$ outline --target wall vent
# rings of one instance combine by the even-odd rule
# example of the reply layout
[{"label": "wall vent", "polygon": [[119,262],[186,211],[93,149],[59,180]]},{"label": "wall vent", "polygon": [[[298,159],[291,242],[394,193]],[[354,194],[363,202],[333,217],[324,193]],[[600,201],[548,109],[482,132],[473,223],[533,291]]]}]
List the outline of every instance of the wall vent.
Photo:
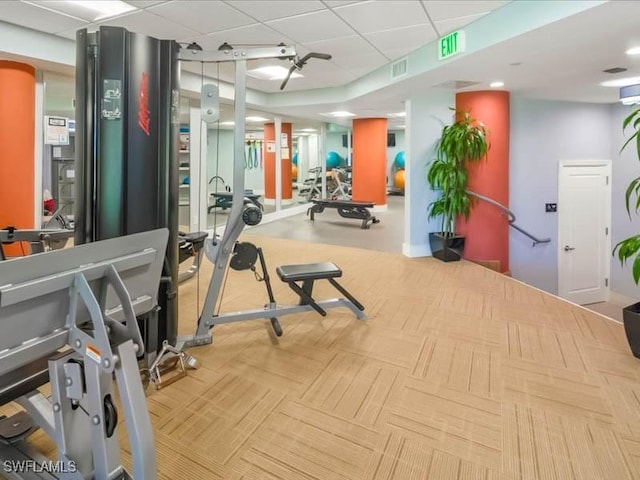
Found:
[{"label": "wall vent", "polygon": [[408,71],[408,58],[406,57],[394,63],[391,66],[391,79],[395,79],[407,75]]}]

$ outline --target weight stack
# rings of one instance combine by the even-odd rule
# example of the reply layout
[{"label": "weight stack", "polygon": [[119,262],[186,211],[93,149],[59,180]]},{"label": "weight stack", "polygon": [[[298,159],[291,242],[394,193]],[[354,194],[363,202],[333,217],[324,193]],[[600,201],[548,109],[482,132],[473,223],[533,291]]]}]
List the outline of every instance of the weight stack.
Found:
[{"label": "weight stack", "polygon": [[144,331],[146,351],[158,351],[163,339],[175,346],[177,331],[178,297],[178,156],[179,134],[179,81],[178,44],[171,40],[161,40],[130,32],[122,28],[105,26],[94,32],[79,30],[76,36],[76,137],[75,244],[81,244],[161,228],[168,228],[170,233],[159,296],[158,331]]}]

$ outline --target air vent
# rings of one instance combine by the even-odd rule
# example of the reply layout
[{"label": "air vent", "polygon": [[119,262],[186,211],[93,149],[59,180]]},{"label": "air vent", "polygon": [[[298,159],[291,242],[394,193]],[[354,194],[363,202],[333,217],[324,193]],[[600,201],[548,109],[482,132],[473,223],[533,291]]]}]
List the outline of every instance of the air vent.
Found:
[{"label": "air vent", "polygon": [[396,62],[391,65],[391,79],[395,79],[403,76],[408,73],[408,60],[406,57]]},{"label": "air vent", "polygon": [[613,74],[620,73],[627,71],[627,68],[619,67],[615,67],[611,68],[603,70],[604,74],[605,73]]}]

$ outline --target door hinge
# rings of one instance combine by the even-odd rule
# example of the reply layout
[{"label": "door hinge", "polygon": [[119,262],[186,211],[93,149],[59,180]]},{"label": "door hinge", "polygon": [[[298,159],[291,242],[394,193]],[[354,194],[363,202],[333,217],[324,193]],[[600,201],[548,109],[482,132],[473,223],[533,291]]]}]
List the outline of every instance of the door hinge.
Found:
[{"label": "door hinge", "polygon": [[609,185],[609,176],[604,177],[606,178],[606,185]]},{"label": "door hinge", "polygon": [[608,287],[609,282],[608,278],[605,278],[605,287]]},{"label": "door hinge", "polygon": [[609,230],[608,227],[605,227],[605,235],[608,235]]}]

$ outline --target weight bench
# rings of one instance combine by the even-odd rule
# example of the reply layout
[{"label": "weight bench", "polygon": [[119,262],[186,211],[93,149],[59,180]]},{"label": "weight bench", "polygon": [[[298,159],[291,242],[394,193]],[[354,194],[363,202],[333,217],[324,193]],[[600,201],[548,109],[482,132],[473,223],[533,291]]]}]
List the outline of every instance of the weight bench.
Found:
[{"label": "weight bench", "polygon": [[[214,204],[208,206],[208,214],[215,208],[221,208],[224,210],[232,208],[233,193],[229,192],[220,192],[218,193],[213,193],[209,194],[216,200]],[[265,209],[259,200],[261,195],[254,194],[252,190],[244,190],[244,205],[251,203],[255,205],[261,210]]]},{"label": "weight bench", "polygon": [[179,273],[178,283],[180,283],[187,280],[195,275],[200,267],[204,250],[204,245],[208,235],[206,232],[192,232],[190,233],[178,232],[179,252],[179,265],[190,258],[193,258],[193,262],[188,270]]},{"label": "weight bench", "polygon": [[[321,315],[326,317],[326,312],[312,296],[314,281],[319,280],[326,279],[358,309],[363,312],[364,306],[359,302],[334,279],[342,276],[342,271],[334,264],[330,262],[309,264],[289,265],[278,267],[276,271],[281,280],[289,285],[290,288],[300,296],[300,305],[309,305]],[[302,281],[302,285],[297,284]]]},{"label": "weight bench", "polygon": [[310,215],[310,220],[315,221],[314,214],[321,213],[327,208],[335,208],[341,217],[362,220],[361,229],[369,229],[370,224],[376,224],[381,221],[374,216],[373,217],[368,209],[375,205],[370,202],[358,202],[339,200],[312,200],[313,205],[307,210],[307,215]]},{"label": "weight bench", "polygon": [[[216,325],[263,318],[270,320],[274,332],[277,337],[282,336],[282,330],[278,318],[285,315],[305,312],[314,310],[323,316],[327,315],[326,310],[330,308],[345,307],[352,311],[358,319],[365,319],[364,306],[359,302],[344,288],[335,279],[342,276],[342,272],[339,267],[330,262],[281,266],[276,269],[278,275],[300,298],[298,305],[278,305],[275,301],[262,251],[250,243],[244,242],[237,245],[234,257],[231,261],[231,267],[237,270],[251,269],[261,281],[265,282],[270,302],[262,308],[238,312],[220,314],[204,321],[205,327],[212,328]],[[319,301],[312,297],[314,281],[327,279],[345,298],[337,298]],[[257,274],[254,266],[259,258],[262,270],[261,276]],[[238,256],[243,257],[233,261]]]}]

